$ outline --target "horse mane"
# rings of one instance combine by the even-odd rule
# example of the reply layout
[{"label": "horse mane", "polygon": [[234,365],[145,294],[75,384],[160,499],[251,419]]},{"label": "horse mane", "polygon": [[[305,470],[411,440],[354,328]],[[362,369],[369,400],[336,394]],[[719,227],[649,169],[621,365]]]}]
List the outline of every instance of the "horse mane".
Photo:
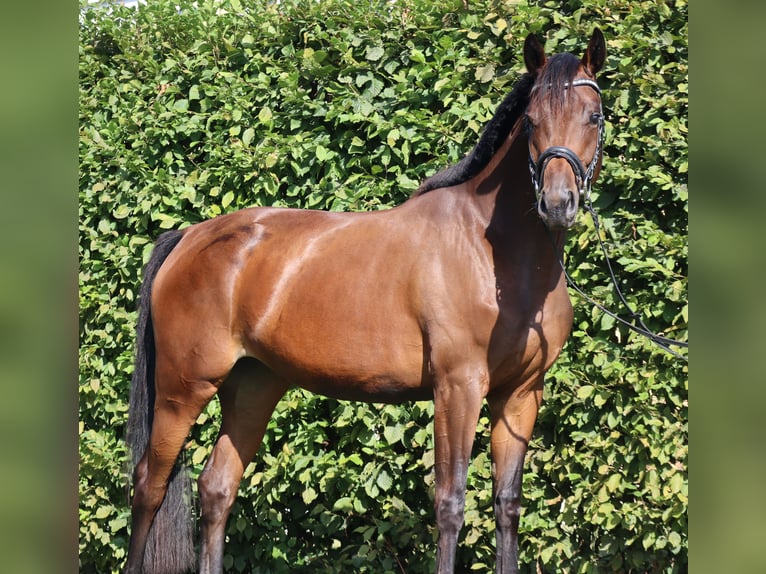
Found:
[{"label": "horse mane", "polygon": [[523,115],[529,103],[533,91],[539,91],[538,96],[551,103],[561,105],[567,95],[566,83],[572,80],[580,67],[580,60],[572,54],[563,53],[555,55],[548,59],[540,77],[529,73],[523,74],[517,81],[511,91],[501,103],[492,119],[487,123],[478,142],[469,154],[455,164],[424,180],[412,196],[420,195],[436,189],[462,184],[477,175],[489,162],[508,136],[516,123]]}]

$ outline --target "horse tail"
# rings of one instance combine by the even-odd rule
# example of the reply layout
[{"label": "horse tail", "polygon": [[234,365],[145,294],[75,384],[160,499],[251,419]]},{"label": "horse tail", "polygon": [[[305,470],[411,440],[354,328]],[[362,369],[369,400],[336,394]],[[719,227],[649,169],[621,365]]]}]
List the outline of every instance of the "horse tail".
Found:
[{"label": "horse tail", "polygon": [[[136,339],[135,366],[132,377],[126,438],[130,453],[133,471],[143,456],[149,442],[152,427],[155,395],[155,365],[156,353],[151,311],[151,295],[153,283],[162,264],[182,238],[182,231],[174,230],[162,234],[156,242],[151,256],[144,270],[144,276],[139,295],[139,304]],[[161,505],[155,516],[148,538],[144,558],[144,572],[150,573],[190,571],[195,567],[195,556],[191,507],[191,483],[188,470],[177,462],[169,480],[167,492]]]}]

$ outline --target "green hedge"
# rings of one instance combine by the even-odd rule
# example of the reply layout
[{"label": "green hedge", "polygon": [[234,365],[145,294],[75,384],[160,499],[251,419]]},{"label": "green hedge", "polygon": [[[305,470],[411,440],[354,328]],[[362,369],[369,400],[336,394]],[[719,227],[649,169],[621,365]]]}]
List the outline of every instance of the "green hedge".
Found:
[{"label": "green hedge", "polygon": [[[80,559],[82,572],[119,572],[125,560],[129,517],[124,437],[138,289],[142,267],[159,232],[251,205],[279,205],[335,210],[382,210],[405,200],[422,179],[457,160],[469,150],[522,69],[521,46],[529,30],[545,38],[547,51],[582,51],[595,24],[606,33],[609,55],[601,78],[607,122],[604,170],[592,193],[621,286],[652,329],[676,338],[687,339],[687,5],[685,1],[602,0],[554,2],[397,0],[346,1],[151,0],[140,8],[80,6]],[[685,572],[687,568],[687,365],[624,328],[573,294],[576,311],[573,333],[559,361],[549,373],[543,405],[527,459],[520,544],[523,572]],[[434,558],[432,404],[416,403],[398,407],[334,401],[294,390],[278,406],[259,457],[247,469],[228,528],[225,564],[231,572],[431,572]],[[477,572],[493,572],[494,544],[487,415],[481,417],[471,469],[458,563]],[[568,267],[583,288],[612,309],[619,309],[591,223],[583,213],[567,244]],[[213,401],[193,431],[185,456],[198,474],[215,440],[220,410]]]}]

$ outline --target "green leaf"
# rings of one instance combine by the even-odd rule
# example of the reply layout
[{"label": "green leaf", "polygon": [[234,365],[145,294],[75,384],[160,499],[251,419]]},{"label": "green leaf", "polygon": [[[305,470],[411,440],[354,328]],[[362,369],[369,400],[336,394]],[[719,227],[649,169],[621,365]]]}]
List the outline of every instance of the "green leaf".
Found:
[{"label": "green leaf", "polygon": [[682,491],[684,484],[684,476],[680,473],[674,473],[671,477],[669,483],[672,493],[678,493]]},{"label": "green leaf", "polygon": [[193,464],[200,465],[206,458],[208,454],[208,449],[202,446],[198,446],[194,451],[191,458]]},{"label": "green leaf", "polygon": [[304,503],[308,505],[312,503],[318,496],[315,490],[311,487],[308,487],[302,491],[302,499]]},{"label": "green leaf", "polygon": [[161,229],[172,229],[178,226],[180,222],[177,218],[171,215],[163,213],[152,213],[152,220],[159,221],[159,225]]},{"label": "green leaf", "polygon": [[318,145],[315,150],[315,154],[317,159],[321,162],[327,161],[335,156],[335,153],[331,150],[328,149],[321,145]]},{"label": "green leaf", "polygon": [[333,511],[348,513],[352,512],[354,508],[353,501],[351,497],[342,497],[335,501],[333,507]]},{"label": "green leaf", "polygon": [[643,535],[642,542],[643,547],[646,551],[653,546],[655,542],[656,538],[656,534],[654,531],[650,531]]},{"label": "green leaf", "polygon": [[267,105],[259,111],[258,118],[262,123],[267,124],[271,123],[273,118],[273,114],[271,109]]},{"label": "green leaf", "polygon": [[247,128],[243,134],[242,136],[242,140],[245,145],[249,145],[252,141],[255,134],[255,130],[252,128]]},{"label": "green leaf", "polygon": [[621,484],[623,480],[621,475],[617,474],[612,474],[609,478],[606,483],[607,489],[611,492],[615,492]]},{"label": "green leaf", "polygon": [[602,407],[607,401],[608,393],[603,391],[599,391],[594,394],[593,402],[596,407]]},{"label": "green leaf", "polygon": [[380,472],[377,477],[376,483],[380,488],[384,492],[389,490],[393,484],[393,481],[390,475],[383,468]]},{"label": "green leaf", "polygon": [[486,64],[488,65],[477,66],[475,74],[475,79],[482,83],[487,83],[493,80],[495,76],[495,68],[494,64]]},{"label": "green leaf", "polygon": [[604,522],[604,527],[608,530],[612,530],[621,524],[621,515],[615,511],[614,513],[607,515],[606,519]]},{"label": "green leaf", "polygon": [[365,56],[367,60],[372,61],[376,61],[380,60],[385,53],[385,49],[381,46],[368,46]]},{"label": "green leaf", "polygon": [[130,206],[123,204],[117,206],[113,213],[113,216],[118,219],[123,219],[129,216],[131,212]]},{"label": "green leaf", "polygon": [[123,515],[114,519],[109,522],[109,528],[112,533],[115,533],[127,527],[127,520]]},{"label": "green leaf", "polygon": [[387,142],[390,147],[394,147],[396,143],[400,137],[400,133],[398,129],[394,128],[388,132],[387,139],[386,137]]},{"label": "green leaf", "polygon": [[414,62],[422,64],[426,62],[424,54],[421,50],[417,49],[413,49],[410,53],[410,59]]},{"label": "green leaf", "polygon": [[601,318],[600,323],[600,329],[606,331],[610,331],[614,326],[616,321],[611,315],[604,313]]},{"label": "green leaf", "polygon": [[668,535],[668,543],[671,545],[671,549],[674,553],[678,553],[680,551],[682,544],[682,539],[681,535],[677,532],[670,532]]},{"label": "green leaf", "polygon": [[397,424],[398,425],[389,426],[385,427],[383,433],[386,440],[389,444],[393,444],[399,442],[402,438],[403,435],[402,430],[402,426]]}]

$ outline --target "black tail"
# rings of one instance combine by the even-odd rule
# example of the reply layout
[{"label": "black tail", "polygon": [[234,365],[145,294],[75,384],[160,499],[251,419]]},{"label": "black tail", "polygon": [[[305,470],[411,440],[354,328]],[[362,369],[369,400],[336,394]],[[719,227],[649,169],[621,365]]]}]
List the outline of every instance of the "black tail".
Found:
[{"label": "black tail", "polygon": [[[155,395],[155,345],[150,303],[153,282],[162,264],[181,239],[183,233],[176,230],[164,233],[158,238],[149,261],[145,268],[140,294],[136,341],[135,368],[132,377],[126,438],[131,454],[132,469],[134,469],[146,450],[151,433]],[[191,508],[191,486],[188,470],[177,464],[171,476],[165,498],[156,515],[150,531],[144,558],[144,573],[172,573],[193,570],[195,566],[195,557]]]}]

